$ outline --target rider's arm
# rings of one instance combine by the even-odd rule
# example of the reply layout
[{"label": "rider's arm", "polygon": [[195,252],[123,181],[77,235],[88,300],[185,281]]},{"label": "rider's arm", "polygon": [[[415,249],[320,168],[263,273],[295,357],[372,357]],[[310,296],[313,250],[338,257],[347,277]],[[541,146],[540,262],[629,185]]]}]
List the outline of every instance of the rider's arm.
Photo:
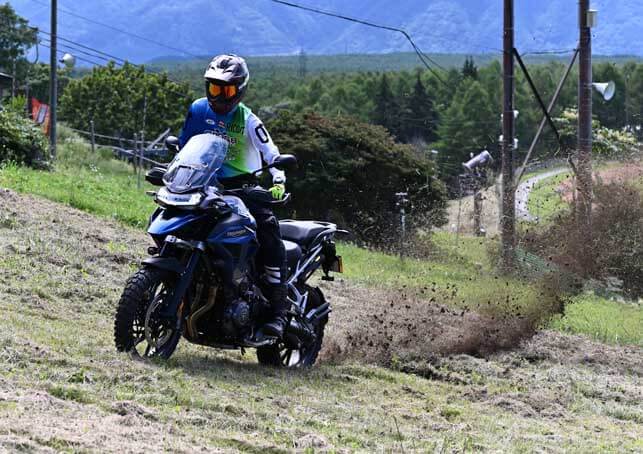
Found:
[{"label": "rider's arm", "polygon": [[[263,159],[268,165],[272,164],[276,158],[280,155],[279,150],[273,142],[263,123],[254,114],[250,114],[246,123],[247,134],[254,148],[260,152]],[[275,168],[268,169],[275,183],[284,183],[286,179],[284,172]]]},{"label": "rider's arm", "polygon": [[185,145],[190,138],[198,133],[197,127],[196,110],[196,100],[190,107],[186,116],[182,130],[179,138],[179,142],[181,149]]}]

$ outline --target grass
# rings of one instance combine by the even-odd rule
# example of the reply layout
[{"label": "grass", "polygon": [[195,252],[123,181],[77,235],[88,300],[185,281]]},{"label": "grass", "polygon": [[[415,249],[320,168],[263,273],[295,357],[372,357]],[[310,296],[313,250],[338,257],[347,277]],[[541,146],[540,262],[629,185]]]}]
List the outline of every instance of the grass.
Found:
[{"label": "grass", "polygon": [[[499,277],[495,272],[495,265],[489,258],[490,240],[463,236],[456,239],[451,233],[439,232],[432,235],[430,247],[431,253],[428,259],[405,258],[361,248],[348,244],[339,244],[339,250],[345,261],[345,277],[351,281],[368,286],[397,289],[402,292],[413,292],[429,300],[438,295],[438,302],[484,313],[533,317],[544,312],[542,289],[525,279]],[[0,171],[0,185],[20,192],[38,195],[53,201],[63,203],[96,215],[113,219],[137,228],[143,228],[155,205],[144,192],[154,187],[144,182],[140,190],[137,186],[137,178],[129,164],[109,158],[109,154],[99,153],[92,155],[86,143],[65,128],[61,128],[58,162],[53,172],[39,171],[13,165],[4,166]],[[566,315],[566,326],[559,320],[552,325],[558,329],[587,334],[601,340],[612,338],[625,339],[612,323],[609,330],[603,325],[601,319],[579,312],[571,312]],[[562,200],[553,190],[570,175],[562,174],[538,183],[528,201],[537,205],[541,216],[550,216],[562,207]],[[108,248],[112,253],[123,251],[123,244],[109,243]],[[15,221],[10,218],[0,218],[0,225],[9,225]],[[40,287],[40,291],[44,296],[47,292]]]},{"label": "grass", "polygon": [[0,172],[0,186],[9,187],[19,192],[33,194],[83,210],[100,216],[114,219],[135,227],[144,227],[154,207],[152,199],[144,192],[155,188],[142,179],[140,190],[137,185],[137,179],[132,166],[124,162],[108,158],[105,152],[94,155],[88,154],[86,145],[74,140],[66,140],[59,145],[59,158],[53,172],[30,169],[9,164],[4,166]]},{"label": "grass", "polygon": [[398,256],[370,250],[347,244],[340,244],[338,250],[344,260],[345,277],[349,280],[373,287],[396,289],[403,293],[414,293],[431,301],[436,294],[439,302],[457,307],[506,316],[517,315],[534,317],[538,312],[544,312],[544,302],[539,287],[534,284],[518,278],[502,277],[496,273],[495,265],[489,257],[490,240],[482,238],[460,236],[456,245],[454,235],[447,232],[436,232],[431,239],[432,253],[425,259],[407,258],[402,259]]},{"label": "grass", "polygon": [[565,306],[565,313],[554,318],[551,322],[551,328],[564,332],[575,334],[584,334],[602,342],[619,345],[628,344],[643,346],[643,306],[639,303],[627,303],[608,300],[589,294],[585,294],[575,298]]},{"label": "grass", "polygon": [[[600,448],[614,452],[641,450],[640,415],[636,406],[638,389],[635,374],[615,374],[609,369],[541,361],[517,351],[481,359],[460,355],[441,359],[433,366],[442,378],[429,379],[365,364],[321,364],[312,370],[291,372],[257,366],[255,356],[215,350],[182,342],[175,356],[168,362],[139,362],[115,351],[112,336],[114,307],[130,269],[121,262],[137,263],[145,248],[141,226],[154,205],[136,187],[127,167],[119,162],[98,162],[80,155],[73,160],[65,143],[56,172],[42,173],[11,166],[0,171],[0,184],[72,205],[68,187],[81,175],[87,184],[82,190],[93,195],[76,204],[80,209],[138,227],[134,229],[79,216],[53,230],[42,226],[69,217],[64,208],[35,202],[33,207],[18,206],[12,215],[10,201],[0,196],[0,270],[0,308],[3,313],[0,324],[0,450],[33,452],[45,447],[60,451],[89,451],[97,449],[128,452],[161,451],[181,452],[211,449],[250,452],[323,451],[392,452],[548,451],[563,450],[587,452]],[[374,287],[412,289],[421,294],[425,287],[434,285],[456,305],[488,296],[505,305],[507,297],[525,292],[525,300],[532,306],[539,296],[525,281],[495,279],[486,240],[461,237],[456,247],[453,236],[440,233],[433,237],[433,251],[430,260],[404,259],[343,244],[339,246],[345,260],[347,280]],[[586,384],[587,392],[570,394],[569,381]],[[562,418],[539,414],[540,407],[561,412]],[[610,397],[618,386],[618,404]]]},{"label": "grass", "polygon": [[530,213],[538,217],[541,223],[545,223],[567,206],[560,194],[557,190],[561,183],[571,177],[571,173],[567,172],[542,180],[536,184],[530,193],[527,205]]}]

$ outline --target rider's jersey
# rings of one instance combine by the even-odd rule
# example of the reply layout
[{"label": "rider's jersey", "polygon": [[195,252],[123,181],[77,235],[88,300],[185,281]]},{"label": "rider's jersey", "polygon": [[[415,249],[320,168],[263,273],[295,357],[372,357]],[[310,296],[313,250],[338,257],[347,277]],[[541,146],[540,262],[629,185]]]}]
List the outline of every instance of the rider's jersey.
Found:
[{"label": "rider's jersey", "polygon": [[[187,115],[180,137],[180,146],[183,147],[191,137],[198,134],[207,133],[215,134],[227,140],[230,145],[225,161],[216,175],[221,179],[234,177],[254,172],[262,167],[262,159],[270,165],[279,154],[279,150],[274,144],[264,125],[252,111],[241,102],[236,109],[226,115],[217,114],[210,108],[207,98],[200,98],[192,103]],[[275,180],[279,177],[285,182],[284,172],[271,167],[270,172]]]}]

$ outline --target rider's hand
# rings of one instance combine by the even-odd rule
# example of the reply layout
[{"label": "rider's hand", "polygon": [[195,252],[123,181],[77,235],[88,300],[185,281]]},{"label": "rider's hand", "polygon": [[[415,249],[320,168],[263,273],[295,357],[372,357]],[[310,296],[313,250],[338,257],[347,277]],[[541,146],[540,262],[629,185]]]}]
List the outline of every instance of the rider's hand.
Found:
[{"label": "rider's hand", "polygon": [[274,200],[282,200],[284,196],[286,191],[285,186],[283,183],[277,183],[272,186],[269,190]]}]

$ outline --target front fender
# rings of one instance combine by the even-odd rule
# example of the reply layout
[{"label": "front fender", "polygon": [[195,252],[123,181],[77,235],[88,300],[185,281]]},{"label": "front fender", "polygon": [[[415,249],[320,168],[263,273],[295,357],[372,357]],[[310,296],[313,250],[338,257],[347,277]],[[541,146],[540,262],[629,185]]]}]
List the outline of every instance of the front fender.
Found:
[{"label": "front fender", "polygon": [[144,259],[141,263],[145,266],[171,272],[180,275],[185,271],[186,265],[180,263],[180,261],[174,257],[149,257],[151,258]]}]

